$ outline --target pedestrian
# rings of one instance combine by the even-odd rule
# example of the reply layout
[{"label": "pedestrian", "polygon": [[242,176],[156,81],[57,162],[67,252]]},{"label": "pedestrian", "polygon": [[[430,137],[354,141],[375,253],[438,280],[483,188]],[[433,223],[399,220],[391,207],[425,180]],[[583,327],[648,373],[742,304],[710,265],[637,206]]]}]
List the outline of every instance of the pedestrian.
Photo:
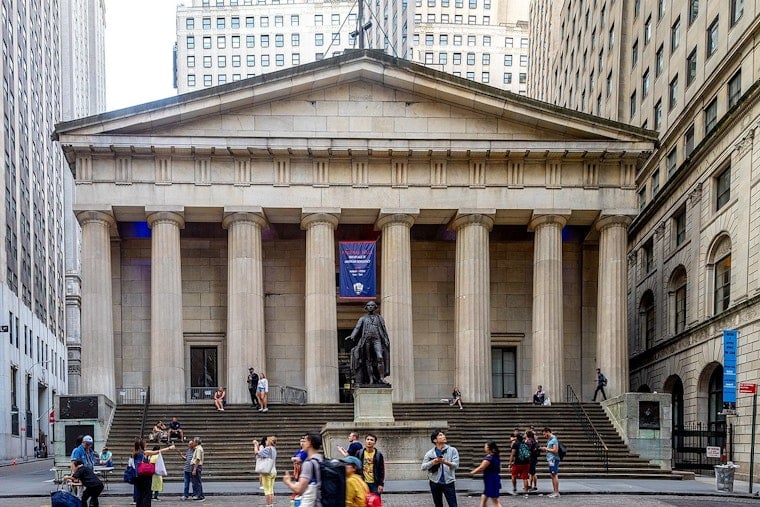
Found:
[{"label": "pedestrian", "polygon": [[511,475],[512,488],[512,494],[517,495],[517,480],[520,479],[523,481],[523,492],[527,498],[529,490],[529,486],[530,450],[526,442],[523,434],[518,432],[514,441],[511,445],[511,450],[509,463]]},{"label": "pedestrian", "polygon": [[560,496],[559,489],[559,479],[558,474],[560,462],[559,455],[559,443],[557,438],[552,433],[549,427],[544,427],[542,433],[547,442],[546,446],[540,447],[540,450],[546,453],[546,458],[552,483],[553,493],[547,496],[551,498],[556,498]]},{"label": "pedestrian", "polygon": [[484,446],[484,450],[486,454],[479,466],[472,470],[471,474],[483,473],[484,490],[481,496],[480,507],[486,507],[489,500],[494,507],[501,507],[499,496],[499,491],[501,487],[500,466],[501,466],[500,457],[500,452],[497,443],[490,439]]},{"label": "pedestrian", "polygon": [[85,507],[99,507],[99,496],[102,492],[104,487],[102,482],[94,472],[93,468],[84,466],[83,460],[76,459],[71,463],[75,471],[70,475],[64,476],[64,480],[75,481],[85,488],[81,498],[82,505]]},{"label": "pedestrian", "polygon": [[259,375],[255,371],[254,367],[249,367],[249,373],[247,379],[248,388],[251,399],[252,404],[252,408],[260,409],[260,405],[257,394],[257,390],[259,379]]},{"label": "pedestrian", "polygon": [[[303,462],[307,459],[307,454],[304,449],[305,445],[306,437],[305,435],[300,438],[299,448],[291,457],[291,461],[293,465],[292,477],[294,481],[298,481],[300,474]],[[297,495],[291,491],[290,500],[294,501]]]},{"label": "pedestrian", "polygon": [[[136,503],[137,507],[150,507],[152,498],[151,494],[152,476],[142,476],[138,475],[135,484],[137,491]],[[145,450],[145,439],[135,439],[132,457],[134,461],[135,468],[139,470],[139,463],[148,462],[150,457],[168,450],[176,449],[174,445],[156,450]]]},{"label": "pedestrian", "polygon": [[533,428],[526,431],[526,441],[531,451],[531,455],[529,473],[529,479],[530,491],[537,491],[537,464],[540,452],[540,447],[537,441]]},{"label": "pedestrian", "polygon": [[608,399],[605,392],[604,387],[606,387],[608,382],[606,377],[601,372],[599,367],[596,370],[597,381],[597,385],[596,389],[594,393],[593,401],[596,402],[597,395],[600,391],[605,401]]},{"label": "pedestrian", "polygon": [[338,445],[337,449],[344,457],[349,456],[356,456],[358,452],[360,452],[362,448],[361,444],[358,440],[358,434],[355,430],[349,433],[348,440],[349,445],[347,449],[342,446]]},{"label": "pedestrian", "polygon": [[273,464],[270,473],[261,473],[260,480],[264,490],[265,498],[267,507],[272,507],[274,504],[274,486],[277,472],[274,464],[277,455],[276,446],[277,438],[273,435],[266,437],[265,446],[260,445],[259,440],[254,440],[254,450],[256,459],[271,459]]},{"label": "pedestrian", "polygon": [[421,469],[427,471],[431,493],[435,507],[443,507],[443,498],[445,498],[449,507],[458,507],[455,486],[455,472],[459,465],[459,455],[456,448],[448,445],[446,437],[442,430],[435,430],[431,435],[431,441],[435,446],[424,455]]},{"label": "pedestrian", "polygon": [[384,456],[376,447],[377,438],[375,434],[368,433],[365,438],[365,447],[356,454],[362,464],[362,470],[364,479],[370,491],[379,495],[382,495],[384,489],[385,467]]},{"label": "pedestrian", "polygon": [[[159,495],[163,490],[163,477],[155,473],[152,477],[151,487],[152,499],[155,500],[159,500]],[[157,453],[149,458],[150,463],[156,464],[159,456]],[[155,445],[151,450],[156,451],[160,449],[160,446]]]},{"label": "pedestrian", "polygon": [[345,464],[346,474],[346,499],[345,503],[346,507],[367,507],[367,496],[369,492],[369,488],[360,474],[362,473],[362,464],[358,457],[352,456],[347,456],[340,460]]},{"label": "pedestrian", "polygon": [[[179,454],[183,461],[183,477],[184,481],[183,488],[183,494],[180,500],[188,500],[190,497],[190,486],[192,483],[193,456],[196,443],[192,438],[187,444],[187,448],[184,454],[180,452]],[[197,492],[193,489],[193,497],[197,496]]]},{"label": "pedestrian", "polygon": [[202,484],[202,473],[205,454],[204,450],[202,446],[202,441],[199,436],[194,437],[195,445],[193,450],[192,461],[191,478],[195,497],[194,500],[199,501],[205,501]]},{"label": "pedestrian", "polygon": [[533,396],[533,404],[536,405],[544,405],[546,398],[546,393],[543,388],[542,385],[538,385],[537,389]]},{"label": "pedestrian", "polygon": [[286,471],[283,478],[283,483],[293,492],[297,495],[300,495],[301,507],[323,507],[318,493],[320,485],[319,478],[319,462],[324,461],[324,457],[321,453],[322,443],[322,438],[320,433],[316,431],[311,431],[305,437],[303,443],[303,449],[307,452],[307,457],[302,466],[301,473],[297,481],[292,480],[290,474]]},{"label": "pedestrian", "polygon": [[258,411],[263,412],[268,412],[268,395],[269,387],[268,380],[262,371],[257,385],[257,393],[259,401],[260,406]]},{"label": "pedestrian", "polygon": [[75,470],[74,461],[80,460],[86,468],[94,469],[94,467],[97,462],[97,458],[94,449],[94,442],[93,437],[89,435],[82,436],[82,438],[76,446],[72,451],[70,461],[71,473],[73,474]]}]

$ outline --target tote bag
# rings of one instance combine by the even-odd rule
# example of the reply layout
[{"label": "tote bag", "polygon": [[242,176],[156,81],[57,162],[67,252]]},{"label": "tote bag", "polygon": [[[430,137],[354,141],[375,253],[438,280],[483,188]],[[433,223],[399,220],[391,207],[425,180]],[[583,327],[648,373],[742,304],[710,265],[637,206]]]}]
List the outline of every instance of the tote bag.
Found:
[{"label": "tote bag", "polygon": [[159,452],[155,465],[155,474],[163,477],[167,477],[168,473],[162,456]]},{"label": "tote bag", "polygon": [[261,474],[270,475],[274,467],[274,460],[271,458],[256,458],[255,472]]},{"label": "tote bag", "polygon": [[143,477],[149,477],[155,474],[156,470],[155,464],[146,462],[138,463],[137,470],[138,476]]}]

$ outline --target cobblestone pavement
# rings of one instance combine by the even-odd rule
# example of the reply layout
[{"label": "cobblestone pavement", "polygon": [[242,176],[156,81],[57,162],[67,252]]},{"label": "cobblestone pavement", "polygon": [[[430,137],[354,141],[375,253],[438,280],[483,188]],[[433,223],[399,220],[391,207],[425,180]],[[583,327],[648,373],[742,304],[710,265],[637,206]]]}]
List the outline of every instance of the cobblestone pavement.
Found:
[{"label": "cobblestone pavement", "polygon": [[[541,507],[545,506],[578,507],[608,507],[612,506],[639,507],[718,507],[752,505],[760,505],[756,498],[675,496],[627,495],[567,495],[554,499],[543,496],[532,496],[528,498],[506,496],[501,499],[502,507]],[[384,507],[428,507],[433,505],[429,494],[390,494],[384,496]],[[260,496],[208,496],[203,507],[218,506],[265,506],[264,498]],[[22,506],[37,507],[50,507],[50,502],[42,498],[15,499],[1,498],[0,507]],[[181,502],[176,496],[166,497],[152,504],[156,507],[187,507],[198,503],[190,501]],[[131,497],[106,497],[101,499],[100,507],[128,507],[131,503]],[[479,507],[479,497],[470,497],[459,494],[459,507]],[[290,504],[285,497],[277,497],[275,507],[286,507]]]}]

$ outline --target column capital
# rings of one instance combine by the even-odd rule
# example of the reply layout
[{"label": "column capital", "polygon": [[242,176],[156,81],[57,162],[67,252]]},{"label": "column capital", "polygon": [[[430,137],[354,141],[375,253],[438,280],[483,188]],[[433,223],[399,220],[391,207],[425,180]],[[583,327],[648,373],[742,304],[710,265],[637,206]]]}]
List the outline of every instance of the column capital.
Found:
[{"label": "column capital", "polygon": [[493,217],[497,214],[495,209],[460,209],[455,217],[450,224],[448,228],[455,231],[466,225],[473,224],[479,224],[485,226],[489,232],[492,228],[494,223]]},{"label": "column capital", "polygon": [[340,215],[340,208],[302,208],[301,229],[306,230],[311,228],[314,224],[321,223],[327,223],[333,230],[337,227]]},{"label": "column capital", "polygon": [[528,230],[533,231],[541,225],[552,224],[559,224],[562,228],[567,224],[571,214],[571,210],[534,210],[532,217],[528,225]]},{"label": "column capital", "polygon": [[248,212],[238,211],[236,212],[226,213],[223,219],[222,225],[224,229],[229,229],[233,223],[242,222],[250,222],[259,226],[259,228],[264,229],[270,225],[262,212]]},{"label": "column capital", "polygon": [[116,221],[110,209],[108,210],[75,210],[76,217],[80,225],[84,225],[91,222],[101,222],[106,224],[111,228],[116,228]]},{"label": "column capital", "polygon": [[630,224],[632,220],[631,217],[624,215],[606,215],[602,214],[596,222],[595,226],[596,230],[601,232],[604,229],[611,226],[621,226],[627,228]]},{"label": "column capital", "polygon": [[166,222],[170,222],[178,225],[179,229],[184,228],[185,222],[183,215],[179,212],[171,211],[155,211],[153,212],[147,212],[147,218],[148,225],[152,228],[157,223]]},{"label": "column capital", "polygon": [[419,209],[381,209],[380,213],[375,225],[375,229],[381,229],[387,225],[393,223],[401,223],[409,227],[413,225],[416,218],[419,214]]}]

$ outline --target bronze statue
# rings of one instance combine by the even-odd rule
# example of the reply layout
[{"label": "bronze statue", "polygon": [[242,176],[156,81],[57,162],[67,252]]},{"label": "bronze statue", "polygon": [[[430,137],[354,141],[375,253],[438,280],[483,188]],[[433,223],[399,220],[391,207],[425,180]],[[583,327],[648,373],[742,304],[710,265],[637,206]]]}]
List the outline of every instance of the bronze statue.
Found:
[{"label": "bronze statue", "polygon": [[367,314],[359,319],[356,326],[350,336],[345,340],[359,340],[351,350],[350,363],[356,385],[378,384],[389,385],[384,379],[390,374],[390,348],[389,339],[383,317],[375,314],[378,304],[371,300],[364,307]]}]

